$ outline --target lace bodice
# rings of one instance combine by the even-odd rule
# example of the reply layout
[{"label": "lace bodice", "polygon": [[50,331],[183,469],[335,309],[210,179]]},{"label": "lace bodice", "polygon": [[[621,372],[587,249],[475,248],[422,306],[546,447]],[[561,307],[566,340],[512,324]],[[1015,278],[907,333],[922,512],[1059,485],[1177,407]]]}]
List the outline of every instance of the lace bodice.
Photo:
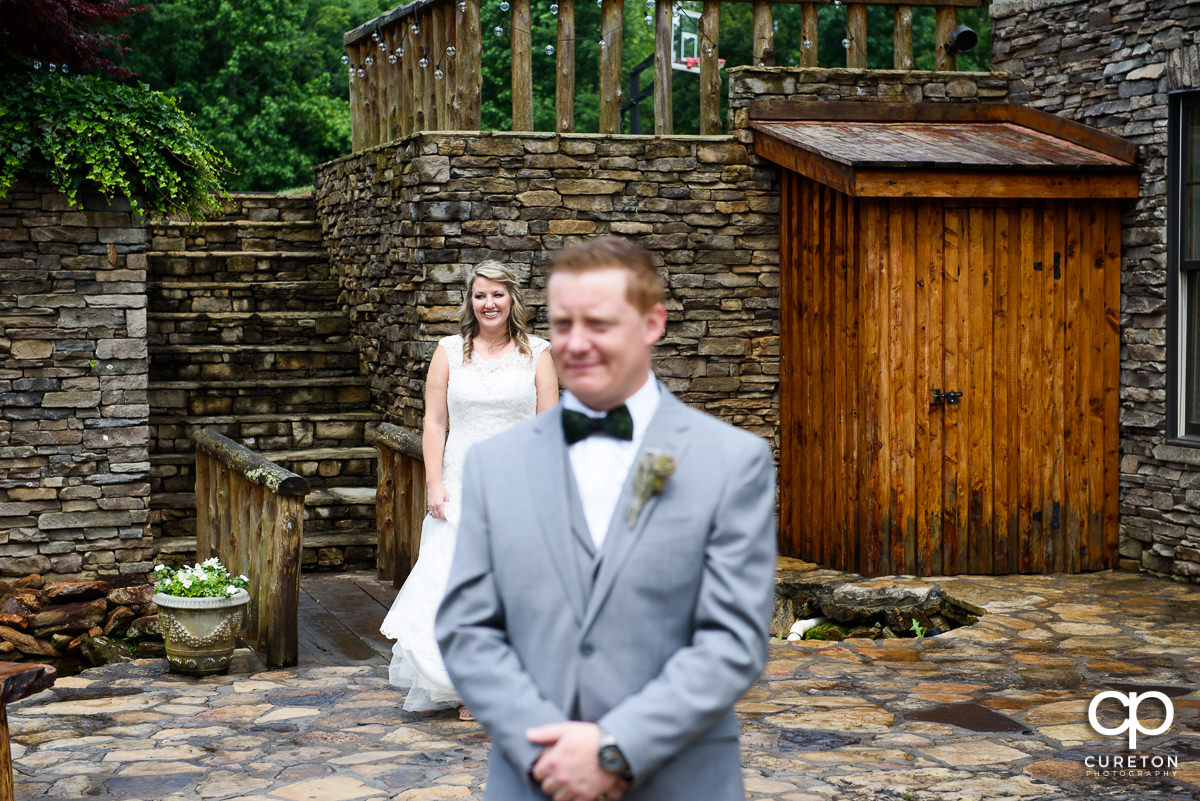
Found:
[{"label": "lace bodice", "polygon": [[530,337],[532,358],[517,350],[496,359],[480,359],[476,353],[468,364],[463,364],[463,339],[461,335],[453,335],[438,341],[448,357],[449,373],[447,396],[449,432],[443,457],[443,482],[450,497],[449,513],[457,514],[465,455],[470,446],[505,430],[518,422],[534,416],[537,402],[535,381],[536,361],[549,345],[544,339]]}]

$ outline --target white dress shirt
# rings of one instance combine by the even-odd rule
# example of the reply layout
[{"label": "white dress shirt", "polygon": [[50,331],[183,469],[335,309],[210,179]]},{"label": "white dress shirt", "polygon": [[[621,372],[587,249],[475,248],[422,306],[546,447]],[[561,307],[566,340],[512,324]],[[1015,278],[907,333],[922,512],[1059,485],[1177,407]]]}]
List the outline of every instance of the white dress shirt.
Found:
[{"label": "white dress shirt", "polygon": [[[592,435],[568,447],[569,460],[580,495],[583,511],[593,543],[599,551],[606,534],[624,483],[637,455],[649,424],[658,406],[660,398],[657,381],[652,371],[643,385],[625,403],[633,420],[633,438],[629,442],[602,435]],[[604,414],[590,409],[567,390],[562,397],[563,408],[600,418]]]}]

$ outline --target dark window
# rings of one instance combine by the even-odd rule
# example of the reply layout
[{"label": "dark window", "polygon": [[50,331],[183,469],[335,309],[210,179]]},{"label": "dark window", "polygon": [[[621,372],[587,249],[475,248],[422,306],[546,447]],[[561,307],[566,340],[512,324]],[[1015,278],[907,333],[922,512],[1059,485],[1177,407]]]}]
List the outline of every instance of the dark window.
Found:
[{"label": "dark window", "polygon": [[1168,250],[1169,264],[1168,295],[1170,319],[1168,345],[1168,436],[1200,437],[1200,90],[1172,94],[1170,105],[1168,184]]}]

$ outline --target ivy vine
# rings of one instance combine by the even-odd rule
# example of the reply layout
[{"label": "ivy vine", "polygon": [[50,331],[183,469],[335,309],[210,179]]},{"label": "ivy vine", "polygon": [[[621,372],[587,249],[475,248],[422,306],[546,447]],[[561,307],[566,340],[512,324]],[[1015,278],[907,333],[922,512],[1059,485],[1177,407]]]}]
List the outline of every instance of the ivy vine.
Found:
[{"label": "ivy vine", "polygon": [[80,189],[96,189],[110,201],[118,195],[126,197],[136,212],[201,216],[217,208],[227,196],[221,174],[230,170],[227,160],[203,139],[172,98],[143,86],[130,86],[97,76],[25,74],[0,78],[0,197],[4,196],[22,174],[44,175],[78,208]]}]

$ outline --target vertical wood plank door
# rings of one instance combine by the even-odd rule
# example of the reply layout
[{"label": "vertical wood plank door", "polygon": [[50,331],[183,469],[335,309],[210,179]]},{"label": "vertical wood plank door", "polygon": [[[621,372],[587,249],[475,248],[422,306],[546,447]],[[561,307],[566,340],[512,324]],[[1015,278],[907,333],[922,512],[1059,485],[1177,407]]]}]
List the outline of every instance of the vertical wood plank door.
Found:
[{"label": "vertical wood plank door", "polygon": [[782,178],[781,283],[781,553],[868,575],[899,574],[932,575],[1075,572],[1111,568],[1117,562],[1119,209],[1112,201],[891,199],[851,198],[788,171]]}]

